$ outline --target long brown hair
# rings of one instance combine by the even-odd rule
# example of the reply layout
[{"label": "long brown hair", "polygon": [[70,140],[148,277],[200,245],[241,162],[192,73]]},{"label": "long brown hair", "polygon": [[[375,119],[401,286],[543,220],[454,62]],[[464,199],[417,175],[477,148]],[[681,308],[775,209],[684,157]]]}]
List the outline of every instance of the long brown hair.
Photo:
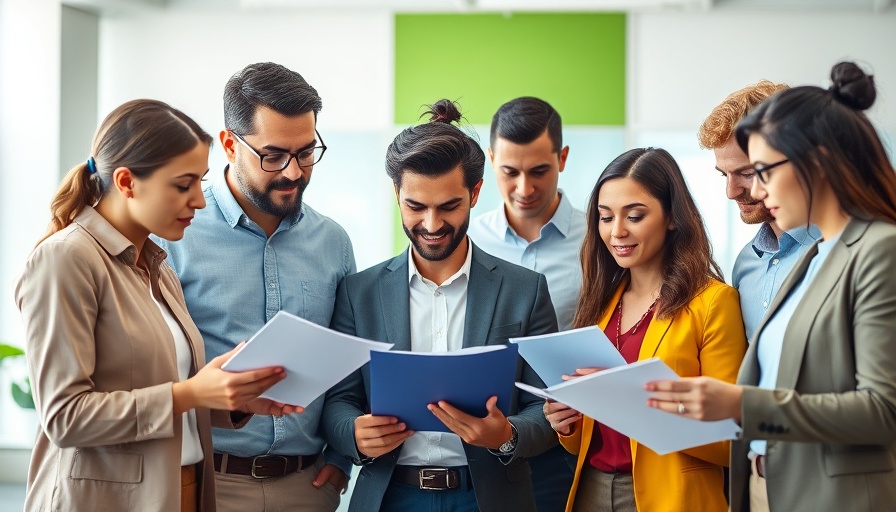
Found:
[{"label": "long brown hair", "polygon": [[127,102],[113,110],[104,120],[95,134],[92,145],[95,172],[85,163],[78,164],[67,173],[53,199],[50,208],[52,216],[48,231],[38,244],[56,232],[68,226],[86,206],[92,206],[97,203],[111,184],[113,170],[126,166],[136,178],[144,179],[174,158],[191,150],[199,143],[212,144],[212,137],[198,126],[195,121],[180,111],[160,101],[147,99],[139,99]]},{"label": "long brown hair", "polygon": [[590,197],[587,215],[587,230],[580,254],[583,273],[583,283],[574,320],[574,327],[592,326],[610,305],[617,288],[629,277],[629,270],[619,266],[601,238],[598,225],[600,216],[598,208],[600,190],[605,183],[613,179],[626,178],[633,179],[661,203],[665,217],[676,227],[667,233],[663,251],[662,282],[657,309],[657,318],[671,318],[684,308],[712,279],[723,281],[722,272],[712,257],[712,251],[702,218],[685,183],[681,170],[671,155],[666,150],[655,148],[638,148],[624,153],[611,162],[600,176]]}]

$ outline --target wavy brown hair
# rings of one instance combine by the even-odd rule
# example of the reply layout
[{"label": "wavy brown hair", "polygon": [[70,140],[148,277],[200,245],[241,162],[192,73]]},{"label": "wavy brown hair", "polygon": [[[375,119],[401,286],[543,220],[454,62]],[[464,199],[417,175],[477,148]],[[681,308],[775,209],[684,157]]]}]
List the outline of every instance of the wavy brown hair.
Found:
[{"label": "wavy brown hair", "polygon": [[201,143],[211,146],[213,138],[200,128],[196,122],[185,114],[161,101],[146,99],[139,99],[127,102],[116,108],[103,121],[94,137],[91,152],[95,161],[96,172],[91,174],[86,163],[77,164],[65,176],[51,203],[51,221],[47,232],[38,244],[56,232],[70,225],[86,206],[94,206],[111,185],[114,169],[126,166],[137,179],[144,179],[174,158],[189,151]]},{"label": "wavy brown hair", "polygon": [[723,281],[722,273],[717,263],[713,260],[711,247],[702,218],[687,187],[680,169],[672,156],[666,150],[655,148],[640,148],[627,151],[611,162],[599,177],[590,197],[587,215],[587,230],[580,254],[583,273],[583,280],[573,327],[592,326],[608,308],[618,287],[629,278],[629,270],[619,266],[599,234],[599,197],[602,186],[610,180],[625,178],[633,179],[661,204],[665,216],[676,228],[667,232],[663,254],[662,281],[657,308],[657,318],[671,318],[683,309],[713,279]]}]

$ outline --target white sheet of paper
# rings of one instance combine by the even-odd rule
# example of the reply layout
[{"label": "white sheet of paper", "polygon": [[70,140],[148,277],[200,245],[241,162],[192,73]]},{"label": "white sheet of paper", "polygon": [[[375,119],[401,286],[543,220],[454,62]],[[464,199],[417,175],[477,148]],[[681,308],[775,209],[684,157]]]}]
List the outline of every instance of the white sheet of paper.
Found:
[{"label": "white sheet of paper", "polygon": [[657,380],[679,380],[678,376],[657,357],[578,378],[541,390],[522,383],[515,383],[519,388],[545,398],[549,398],[565,404],[635,440],[661,455],[736,437],[741,428],[732,419],[710,422],[704,422],[672,414],[649,407],[647,403],[649,392],[644,389],[645,383]]},{"label": "white sheet of paper", "polygon": [[561,375],[572,374],[578,368],[612,368],[627,364],[621,354],[597,325],[545,335],[518,338],[510,338],[510,342],[518,344],[520,354],[546,384],[551,386],[564,382]]},{"label": "white sheet of paper", "polygon": [[294,315],[280,311],[267,323],[230,359],[221,368],[228,371],[242,371],[273,366],[283,366],[288,376],[270,388],[260,396],[283,403],[305,407],[351,373],[369,361],[371,350],[388,351],[393,345],[366,340],[334,331]]}]

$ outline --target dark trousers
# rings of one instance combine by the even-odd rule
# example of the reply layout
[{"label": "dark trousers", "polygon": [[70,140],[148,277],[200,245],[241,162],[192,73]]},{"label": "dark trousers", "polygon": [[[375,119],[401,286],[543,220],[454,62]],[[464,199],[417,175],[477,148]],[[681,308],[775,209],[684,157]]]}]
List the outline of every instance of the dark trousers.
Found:
[{"label": "dark trousers", "polygon": [[536,505],[538,512],[564,512],[575,473],[576,457],[565,450],[560,444],[540,455],[529,460],[532,473],[532,480],[534,489]]},{"label": "dark trousers", "polygon": [[460,485],[458,489],[440,490],[423,490],[418,487],[394,481],[390,483],[382,500],[379,512],[478,512],[478,507],[475,495],[468,471],[462,471]]}]

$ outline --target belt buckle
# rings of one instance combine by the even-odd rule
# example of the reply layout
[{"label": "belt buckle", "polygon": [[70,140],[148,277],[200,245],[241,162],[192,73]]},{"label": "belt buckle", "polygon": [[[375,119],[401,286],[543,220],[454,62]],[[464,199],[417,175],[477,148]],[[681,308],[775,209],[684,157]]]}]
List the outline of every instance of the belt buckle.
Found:
[{"label": "belt buckle", "polygon": [[[250,474],[255,479],[264,479],[271,478],[277,476],[282,476],[286,474],[286,469],[288,461],[286,457],[281,455],[260,455],[252,458],[252,464]],[[283,462],[283,466],[284,470],[282,475],[272,475],[268,476],[262,475],[257,475],[255,471],[263,466],[258,463],[259,459],[273,459],[275,458],[281,459]]]},{"label": "belt buckle", "polygon": [[[449,468],[421,468],[419,471],[419,486],[421,490],[444,490],[449,489]],[[434,481],[440,477],[444,485],[440,486],[433,486],[438,483]]]}]

